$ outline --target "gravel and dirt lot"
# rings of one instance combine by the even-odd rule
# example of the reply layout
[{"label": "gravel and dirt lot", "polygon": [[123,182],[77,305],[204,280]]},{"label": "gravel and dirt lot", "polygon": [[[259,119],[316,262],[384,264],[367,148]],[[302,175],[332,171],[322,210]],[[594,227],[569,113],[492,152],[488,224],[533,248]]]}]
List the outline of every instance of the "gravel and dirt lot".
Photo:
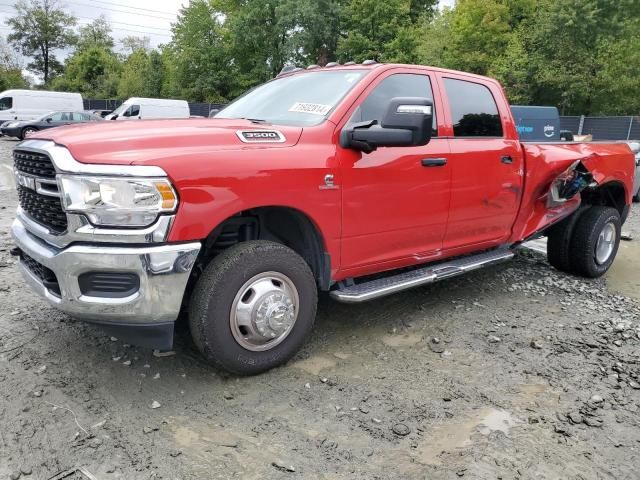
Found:
[{"label": "gravel and dirt lot", "polygon": [[[551,270],[542,254],[523,250],[513,262],[362,305],[340,305],[322,296],[314,336],[300,354],[286,366],[253,378],[235,378],[215,371],[200,360],[183,328],[179,334],[174,356],[157,357],[150,351],[129,346],[97,329],[58,313],[26,289],[16,267],[9,230],[16,204],[12,183],[10,151],[16,142],[0,138],[0,479],[92,478],[84,474],[62,474],[80,467],[97,479],[453,479],[640,479],[640,240],[624,242],[613,270],[604,279],[586,281]],[[633,214],[624,229],[640,239],[640,218]]]}]

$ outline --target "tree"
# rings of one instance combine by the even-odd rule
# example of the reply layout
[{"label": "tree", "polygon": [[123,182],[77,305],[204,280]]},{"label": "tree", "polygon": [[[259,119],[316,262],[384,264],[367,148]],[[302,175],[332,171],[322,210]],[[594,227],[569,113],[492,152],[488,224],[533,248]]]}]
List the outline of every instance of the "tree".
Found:
[{"label": "tree", "polygon": [[113,49],[114,45],[114,41],[111,35],[112,30],[110,25],[104,15],[101,15],[92,22],[80,28],[77,44],[77,50],[83,50],[92,47],[97,47],[109,50]]},{"label": "tree", "polygon": [[147,79],[149,75],[150,64],[149,63],[149,56],[144,49],[138,49],[131,54],[124,63],[117,90],[119,98],[125,99],[131,97],[143,97],[147,96]]},{"label": "tree", "polygon": [[45,85],[47,85],[52,77],[62,69],[62,65],[57,59],[53,52],[67,47],[73,43],[75,38],[72,28],[76,23],[76,18],[72,15],[66,13],[59,5],[58,0],[19,0],[15,5],[16,15],[8,19],[6,23],[11,27],[12,32],[8,37],[9,42],[32,60],[27,67],[32,71],[43,76]]},{"label": "tree", "polygon": [[28,87],[28,82],[24,77],[22,73],[22,64],[17,56],[15,51],[9,47],[4,40],[0,39],[0,91],[12,88],[24,88]]},{"label": "tree", "polygon": [[143,50],[147,51],[150,50],[150,38],[147,36],[135,36],[129,35],[120,40],[121,45],[124,51],[132,54],[138,50]]},{"label": "tree", "polygon": [[89,97],[106,98],[111,98],[117,95],[117,88],[121,67],[119,60],[111,51],[99,46],[93,45],[77,51],[67,60],[64,73],[53,80],[52,88],[56,90],[79,92]]},{"label": "tree", "polygon": [[366,59],[372,59],[378,61],[415,61],[421,30],[420,25],[430,18],[436,1],[388,0],[351,0],[345,7],[343,24],[344,32],[338,43],[338,53],[340,58],[345,61],[350,60],[360,62]]},{"label": "tree", "polygon": [[[240,73],[240,65],[245,65],[249,58],[253,58],[254,53],[251,49],[255,46],[249,39],[240,50],[233,51],[229,25],[235,22],[236,6],[231,2],[207,0],[194,0],[181,9],[177,21],[172,27],[173,37],[171,43],[163,49],[163,58],[166,69],[165,90],[175,96],[187,98],[193,101],[225,102],[240,94],[245,88],[247,78]],[[245,30],[250,39],[253,33]]]}]

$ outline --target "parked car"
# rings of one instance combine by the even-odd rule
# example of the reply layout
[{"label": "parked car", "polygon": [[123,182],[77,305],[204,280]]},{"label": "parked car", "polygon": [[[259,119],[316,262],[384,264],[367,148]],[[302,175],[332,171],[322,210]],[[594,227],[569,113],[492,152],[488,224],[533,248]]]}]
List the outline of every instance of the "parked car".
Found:
[{"label": "parked car", "polygon": [[319,290],[340,302],[359,303],[512,259],[521,242],[547,234],[549,262],[560,270],[586,277],[599,277],[609,269],[617,253],[621,227],[630,209],[635,166],[633,153],[625,143],[520,142],[505,92],[496,80],[472,74],[423,66],[381,65],[370,61],[357,65],[294,70],[252,90],[222,110],[214,119],[139,121],[135,128],[123,123],[39,132],[16,147],[14,157],[20,205],[12,230],[26,282],[55,307],[87,321],[99,323],[125,341],[159,349],[172,347],[175,321],[181,311],[187,311],[194,344],[212,364],[237,374],[256,374],[286,362],[301,348],[313,328]]},{"label": "parked car", "polygon": [[90,122],[98,121],[102,121],[102,118],[89,112],[75,111],[64,111],[62,112],[50,112],[35,120],[25,121],[15,121],[4,124],[0,129],[3,135],[24,139],[34,133],[38,131],[60,126],[65,125]]},{"label": "parked car", "polygon": [[40,117],[48,112],[55,111],[80,111],[84,109],[82,96],[78,93],[58,92],[35,90],[19,90],[7,90],[0,93],[0,121],[14,120],[32,120]]},{"label": "parked car", "polygon": [[188,102],[181,100],[155,99],[151,98],[140,98],[134,97],[127,100],[119,107],[104,118],[110,120],[158,119],[183,118],[190,118],[190,111]]}]

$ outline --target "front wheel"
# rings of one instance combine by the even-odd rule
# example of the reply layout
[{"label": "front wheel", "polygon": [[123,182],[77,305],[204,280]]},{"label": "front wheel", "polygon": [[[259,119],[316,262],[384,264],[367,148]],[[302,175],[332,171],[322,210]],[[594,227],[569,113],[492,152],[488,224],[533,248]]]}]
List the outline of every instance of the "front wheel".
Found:
[{"label": "front wheel", "polygon": [[621,220],[619,212],[615,208],[600,206],[593,206],[584,211],[576,223],[571,238],[571,264],[573,272],[579,275],[591,278],[599,277],[606,273],[614,261],[619,246],[621,230]]},{"label": "front wheel", "polygon": [[238,244],[228,249],[212,260],[198,281],[192,297],[189,315],[191,334],[197,347],[207,360],[216,366],[235,374],[250,375],[262,372],[284,363],[298,351],[310,334],[314,323],[317,305],[317,290],[314,277],[308,265],[296,252],[281,244],[267,241],[251,241]]}]

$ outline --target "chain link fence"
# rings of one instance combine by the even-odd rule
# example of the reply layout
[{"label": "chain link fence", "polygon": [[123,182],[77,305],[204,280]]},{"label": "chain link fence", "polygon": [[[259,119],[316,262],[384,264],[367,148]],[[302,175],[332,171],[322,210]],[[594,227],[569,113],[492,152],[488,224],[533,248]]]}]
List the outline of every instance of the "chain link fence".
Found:
[{"label": "chain link fence", "polygon": [[593,140],[640,140],[640,116],[608,116],[610,117],[598,116],[591,117],[583,116],[564,116],[560,118],[561,130],[569,130],[578,135],[592,135]]}]

